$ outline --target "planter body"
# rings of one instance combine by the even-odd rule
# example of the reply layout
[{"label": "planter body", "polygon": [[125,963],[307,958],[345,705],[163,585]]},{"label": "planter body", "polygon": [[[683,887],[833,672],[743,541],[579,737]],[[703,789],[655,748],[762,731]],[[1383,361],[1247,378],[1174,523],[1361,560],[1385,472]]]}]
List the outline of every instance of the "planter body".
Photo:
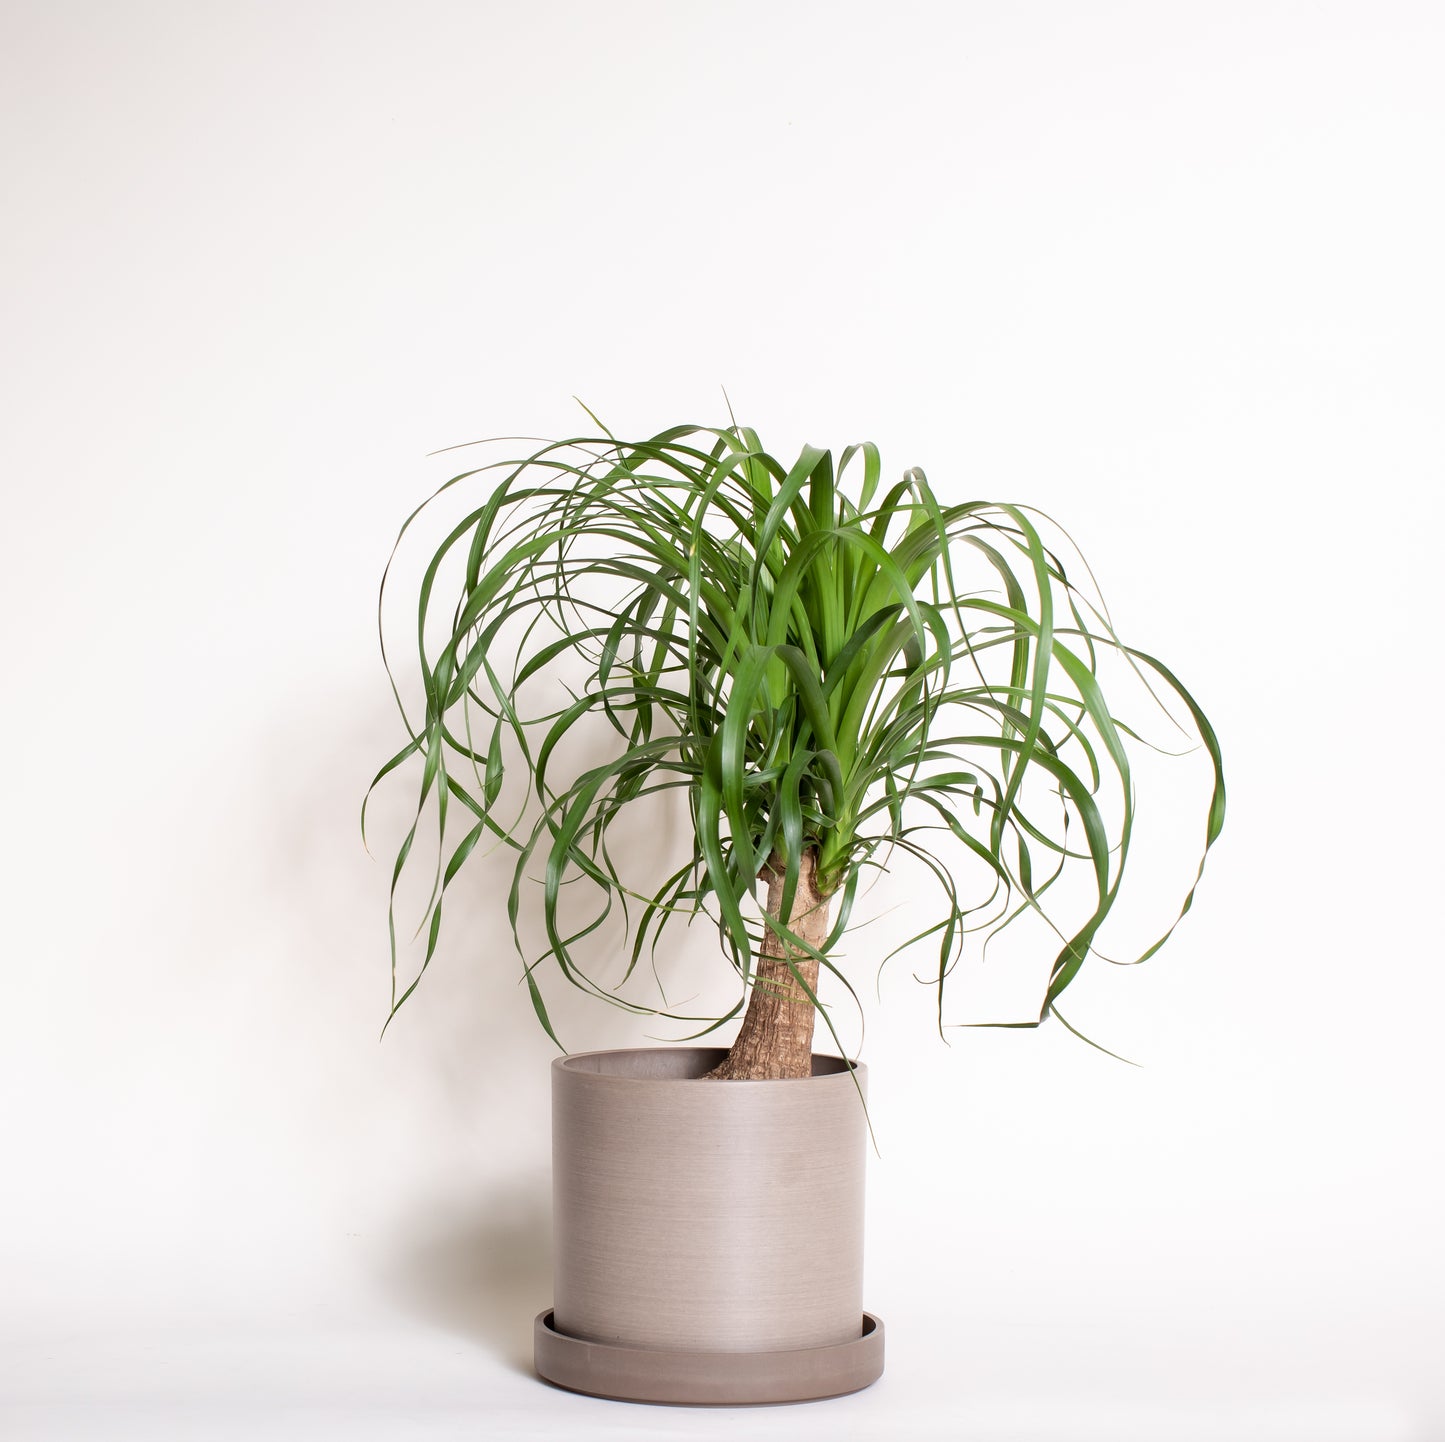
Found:
[{"label": "planter body", "polygon": [[713,1082],[702,1077],[725,1053],[711,1048],[658,1048],[577,1054],[553,1062],[554,1282],[553,1326],[569,1339],[629,1348],[711,1353],[778,1352],[858,1342],[863,1325],[862,1278],[866,1121],[854,1079],[841,1059],[815,1055],[811,1079]]}]

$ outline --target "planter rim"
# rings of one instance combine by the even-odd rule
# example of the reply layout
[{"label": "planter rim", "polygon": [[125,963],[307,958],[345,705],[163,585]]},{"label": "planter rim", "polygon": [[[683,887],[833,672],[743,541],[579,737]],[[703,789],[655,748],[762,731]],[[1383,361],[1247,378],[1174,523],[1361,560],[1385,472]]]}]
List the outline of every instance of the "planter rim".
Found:
[{"label": "planter rim", "polygon": [[[709,1081],[708,1077],[633,1075],[623,1071],[603,1071],[576,1064],[598,1058],[627,1057],[688,1050],[718,1053],[719,1057],[726,1055],[727,1047],[658,1046],[644,1047],[605,1048],[572,1053],[552,1059],[553,1072],[563,1072],[576,1079],[592,1079],[610,1084],[695,1085]],[[812,1056],[815,1065],[819,1062],[827,1063],[827,1069],[806,1077],[746,1079],[728,1079],[727,1088],[831,1083],[853,1085],[855,1077],[860,1083],[867,1079],[866,1064],[831,1054],[814,1052]]]}]

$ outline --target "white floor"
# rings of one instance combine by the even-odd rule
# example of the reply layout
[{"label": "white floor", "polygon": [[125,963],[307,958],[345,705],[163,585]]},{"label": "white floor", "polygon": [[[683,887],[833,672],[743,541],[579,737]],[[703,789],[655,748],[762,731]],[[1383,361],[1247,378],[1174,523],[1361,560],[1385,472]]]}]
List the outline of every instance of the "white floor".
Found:
[{"label": "white floor", "polygon": [[529,1366],[529,1317],[476,1314],[470,1323],[378,1310],[344,1321],[288,1317],[274,1327],[227,1325],[208,1317],[183,1325],[64,1332],[6,1343],[0,1433],[9,1442],[86,1442],[90,1439],[307,1439],[594,1438],[793,1438],[976,1438],[999,1442],[1430,1442],[1445,1433],[1390,1365],[1358,1355],[1344,1328],[1281,1337],[1237,1319],[1232,1347],[1221,1348],[1219,1332],[1117,1317],[1082,1334],[1074,1326],[1005,1324],[994,1328],[907,1314],[891,1318],[888,1370],[877,1386],[851,1397],[793,1407],[675,1409],[598,1401],[555,1389],[538,1380]]}]

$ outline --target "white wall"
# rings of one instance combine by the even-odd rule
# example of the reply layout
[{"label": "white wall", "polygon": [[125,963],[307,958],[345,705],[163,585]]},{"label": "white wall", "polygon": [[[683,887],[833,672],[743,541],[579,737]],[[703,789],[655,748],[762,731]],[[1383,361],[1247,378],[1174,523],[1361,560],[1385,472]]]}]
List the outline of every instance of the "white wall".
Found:
[{"label": "white wall", "polygon": [[[1231,817],[1193,914],[1147,968],[1081,979],[1071,1018],[1146,1067],[1125,1069],[1052,1030],[931,1034],[930,997],[893,971],[866,1037],[882,1156],[871,1169],[869,1297],[891,1327],[889,1375],[860,1399],[745,1420],[751,1431],[1027,1438],[1425,1439],[1442,1435],[1439,862],[1435,743],[1445,255],[1445,18],[1434,5],[34,4],[7,5],[0,44],[3,168],[3,832],[6,1007],[0,1065],[0,1411],[12,1436],[369,1435],[722,1435],[737,1418],[610,1407],[548,1391],[524,1373],[530,1314],[547,1302],[547,1064],[495,894],[477,882],[466,920],[384,1042],[386,866],[362,852],[355,819],[363,786],[400,735],[375,651],[374,590],[397,524],[447,466],[426,452],[489,434],[574,432],[577,394],[621,433],[724,418],[720,388],[778,452],[873,437],[891,469],[921,463],[943,494],[1029,500],[1062,518],[1093,560],[1123,633],[1175,664],[1217,722],[1231,781]],[[636,1039],[644,1028],[574,1005],[565,1018],[579,1048]],[[377,814],[394,845],[401,796]]]}]

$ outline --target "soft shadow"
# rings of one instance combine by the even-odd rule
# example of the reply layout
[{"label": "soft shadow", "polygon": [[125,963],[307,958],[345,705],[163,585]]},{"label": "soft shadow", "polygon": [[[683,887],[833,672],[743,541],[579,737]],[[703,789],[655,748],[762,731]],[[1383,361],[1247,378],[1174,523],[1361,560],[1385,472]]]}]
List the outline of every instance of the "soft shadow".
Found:
[{"label": "soft shadow", "polygon": [[[507,1364],[531,1373],[533,1318],[552,1304],[551,1203],[547,1140],[551,1061],[557,1052],[532,1013],[506,909],[514,861],[504,848],[476,851],[447,894],[445,927],[427,976],[377,1045],[389,998],[386,908],[392,858],[416,811],[415,775],[379,789],[367,818],[375,860],[362,849],[355,818],[366,783],[397,742],[398,723],[380,687],[349,694],[336,687],[327,708],[346,723],[333,726],[327,747],[316,753],[288,722],[267,738],[268,771],[289,778],[285,806],[266,805],[271,838],[262,885],[289,912],[287,966],[276,974],[298,1026],[297,1049],[337,1059],[304,1099],[303,1135],[330,1147],[347,1172],[336,1184],[338,1218],[356,1216],[352,1198],[365,1195],[367,1243],[361,1264],[383,1297],[402,1312],[489,1350]],[[674,928],[658,960],[688,1018],[676,1023],[627,1013],[569,984],[554,965],[537,973],[557,1036],[572,1050],[648,1045],[697,1027],[690,1014],[710,1015],[715,980],[731,1004],[732,973],[703,928]],[[399,901],[401,984],[416,976],[425,943],[410,936],[433,884],[434,834],[423,828]],[[671,832],[652,812],[619,829],[615,844],[642,868],[669,874]],[[620,980],[628,955],[622,943],[619,911],[585,948],[604,988]],[[524,944],[533,958],[544,951],[538,887],[524,893]],[[387,1120],[412,1116],[426,1119],[418,1137]],[[640,963],[636,983],[645,993],[651,971]]]},{"label": "soft shadow", "polygon": [[[389,998],[385,899],[391,859],[416,802],[400,785],[380,796],[367,824],[379,862],[365,855],[355,824],[361,794],[398,727],[382,696],[338,696],[334,708],[349,719],[323,755],[309,760],[272,824],[269,888],[290,907],[294,963],[284,974],[302,1034],[297,1048],[335,1058],[335,1081],[298,1094],[305,1133],[317,1146],[329,1145],[344,1174],[336,1185],[337,1225],[357,1226],[356,1195],[370,1199],[359,1218],[367,1241],[355,1255],[373,1288],[394,1309],[487,1349],[506,1364],[531,1372],[532,1319],[552,1302],[550,1177],[545,1164],[550,1062],[555,1050],[532,1017],[505,911],[511,864],[506,855],[474,856],[469,875],[449,893],[447,929],[428,976],[379,1043]],[[279,769],[305,750],[287,727],[279,727],[269,746]],[[403,984],[416,974],[419,950],[402,928]],[[568,1029],[581,1000],[563,996],[555,1014]],[[415,1116],[417,1137],[392,1121]]]},{"label": "soft shadow", "polygon": [[532,1373],[532,1328],[535,1315],[552,1304],[551,1197],[544,1174],[509,1182],[469,1200],[453,1196],[443,1205],[418,1210],[414,1223],[398,1228],[390,1255],[383,1260],[378,1281],[389,1298],[403,1310],[456,1335],[480,1343],[517,1371]]}]

